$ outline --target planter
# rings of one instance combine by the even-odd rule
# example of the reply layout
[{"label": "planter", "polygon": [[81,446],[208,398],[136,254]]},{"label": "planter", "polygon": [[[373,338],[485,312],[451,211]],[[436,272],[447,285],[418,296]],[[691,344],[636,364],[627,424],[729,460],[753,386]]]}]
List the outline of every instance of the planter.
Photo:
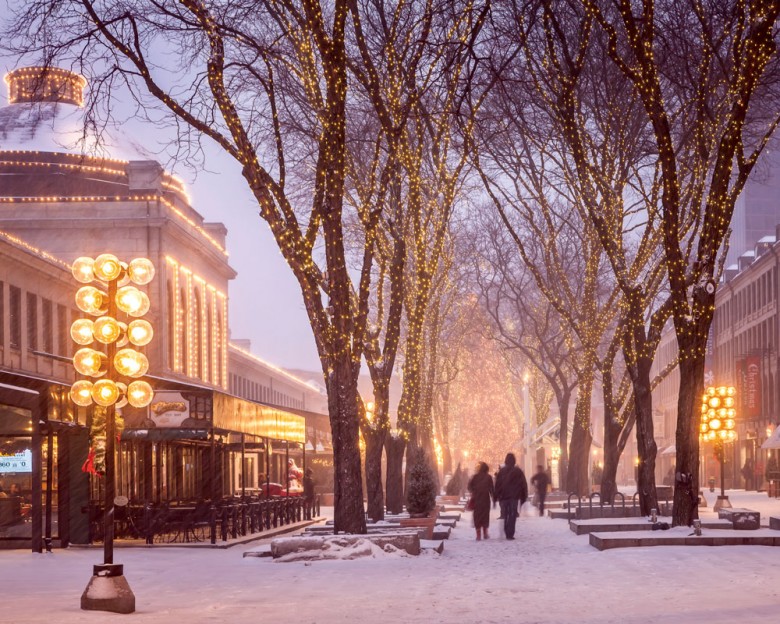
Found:
[{"label": "planter", "polygon": [[433,539],[433,531],[435,524],[436,518],[432,517],[422,517],[420,518],[414,517],[404,518],[400,519],[400,527],[405,528],[415,528],[424,529],[424,539]]}]

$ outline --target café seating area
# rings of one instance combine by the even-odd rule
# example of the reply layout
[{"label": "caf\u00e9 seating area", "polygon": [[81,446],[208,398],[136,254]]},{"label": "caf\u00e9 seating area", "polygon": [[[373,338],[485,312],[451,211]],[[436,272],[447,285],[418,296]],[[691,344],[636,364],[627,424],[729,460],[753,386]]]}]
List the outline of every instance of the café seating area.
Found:
[{"label": "caf\u00e9 seating area", "polygon": [[[282,496],[266,498],[248,497],[229,497],[213,502],[209,500],[189,501],[172,501],[164,503],[135,504],[131,502],[126,505],[115,507],[115,539],[120,540],[142,540],[148,544],[202,543],[215,545],[309,519],[319,515],[319,498],[309,507],[300,496]],[[92,531],[93,543],[102,540],[102,509],[96,507],[93,511]]]}]

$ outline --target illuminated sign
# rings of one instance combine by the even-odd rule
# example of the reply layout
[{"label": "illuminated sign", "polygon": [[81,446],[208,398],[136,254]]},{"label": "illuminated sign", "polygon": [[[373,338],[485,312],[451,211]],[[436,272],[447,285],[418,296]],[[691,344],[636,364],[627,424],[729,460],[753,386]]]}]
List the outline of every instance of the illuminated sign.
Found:
[{"label": "illuminated sign", "polygon": [[32,472],[32,454],[30,449],[26,449],[13,455],[8,455],[0,454],[0,473],[28,473]]}]

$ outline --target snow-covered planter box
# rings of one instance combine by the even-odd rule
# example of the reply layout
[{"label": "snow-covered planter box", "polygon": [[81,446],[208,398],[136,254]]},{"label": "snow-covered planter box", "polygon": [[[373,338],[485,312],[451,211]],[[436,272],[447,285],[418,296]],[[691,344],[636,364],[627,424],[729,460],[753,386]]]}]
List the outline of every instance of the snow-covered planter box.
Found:
[{"label": "snow-covered planter box", "polygon": [[418,534],[409,532],[399,533],[322,535],[308,535],[291,537],[277,538],[271,541],[271,553],[274,559],[284,558],[288,560],[309,559],[349,559],[364,556],[372,556],[374,546],[383,552],[395,552],[402,551],[410,555],[420,555],[420,538]]}]

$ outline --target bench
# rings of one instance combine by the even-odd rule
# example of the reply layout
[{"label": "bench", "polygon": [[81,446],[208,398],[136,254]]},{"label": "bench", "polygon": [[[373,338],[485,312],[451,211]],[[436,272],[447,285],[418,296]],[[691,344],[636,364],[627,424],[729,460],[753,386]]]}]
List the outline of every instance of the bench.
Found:
[{"label": "bench", "polygon": [[731,521],[735,530],[755,530],[760,528],[760,512],[744,508],[722,508],[718,510],[718,518]]}]

